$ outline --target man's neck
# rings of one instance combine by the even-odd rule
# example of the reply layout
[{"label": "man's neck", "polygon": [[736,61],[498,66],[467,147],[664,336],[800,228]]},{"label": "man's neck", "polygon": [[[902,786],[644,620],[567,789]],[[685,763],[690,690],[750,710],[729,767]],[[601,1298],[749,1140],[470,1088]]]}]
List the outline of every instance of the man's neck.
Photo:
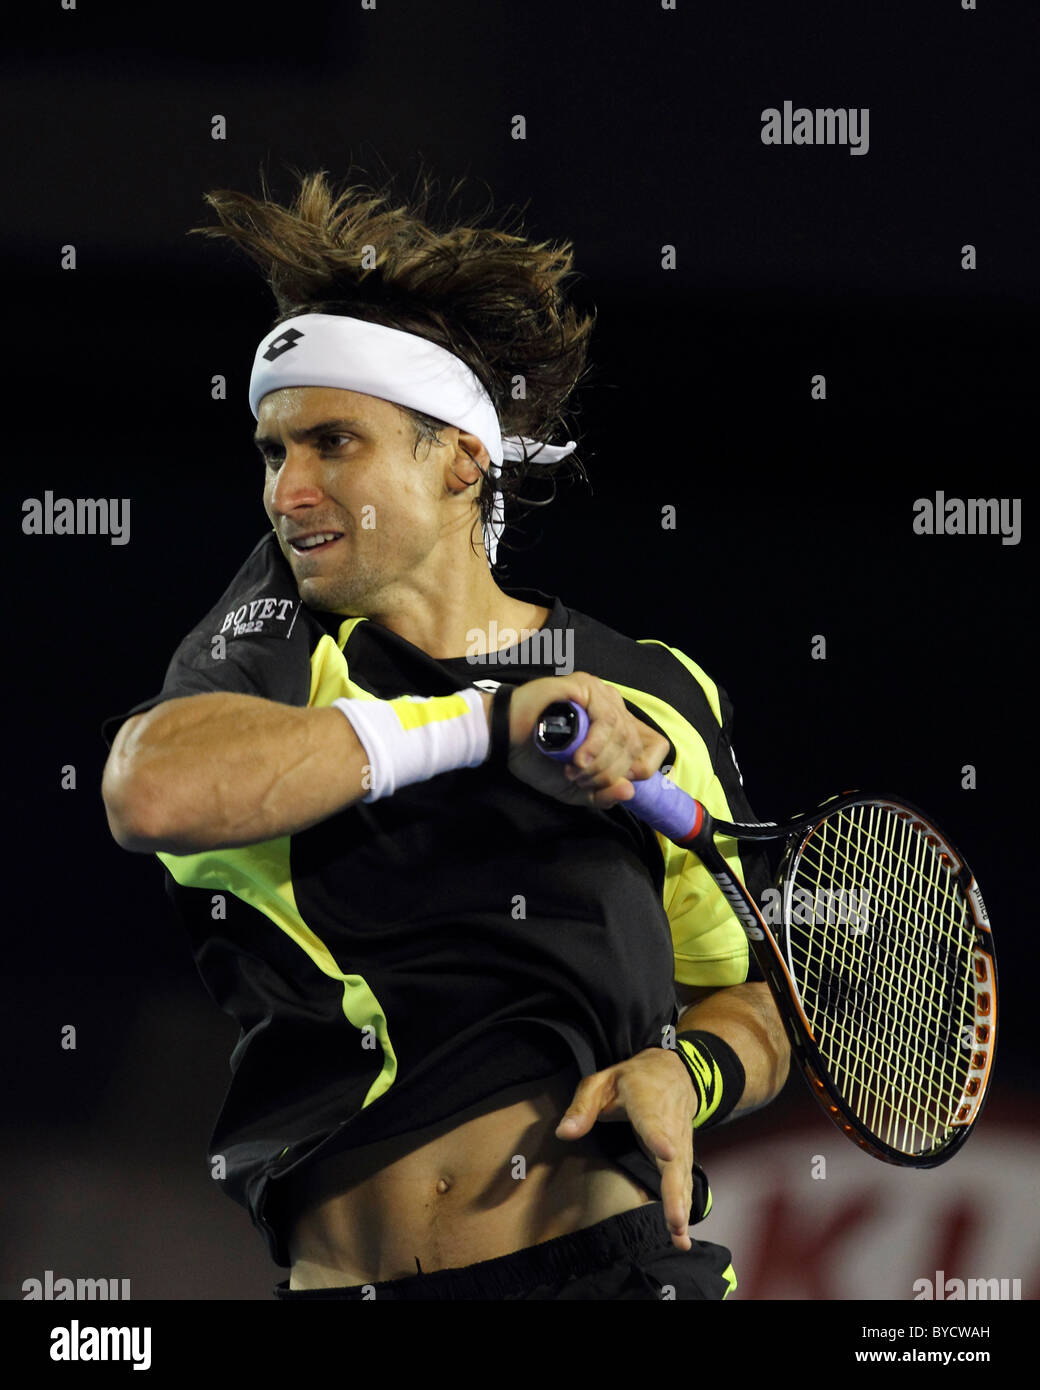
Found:
[{"label": "man's neck", "polygon": [[495,581],[482,555],[453,567],[439,578],[438,584],[409,587],[408,592],[381,596],[366,616],[435,658],[443,660],[466,656],[476,648],[486,653],[512,646],[527,634],[544,626],[550,614],[549,608],[507,595]]}]

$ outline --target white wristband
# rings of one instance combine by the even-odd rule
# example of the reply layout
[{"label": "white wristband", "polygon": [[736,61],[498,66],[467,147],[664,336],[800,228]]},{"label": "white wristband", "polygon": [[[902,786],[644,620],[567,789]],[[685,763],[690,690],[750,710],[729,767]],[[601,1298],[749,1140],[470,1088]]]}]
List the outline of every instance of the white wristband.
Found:
[{"label": "white wristband", "polygon": [[371,789],[362,800],[369,803],[393,794],[397,789],[450,770],[478,765],[486,760],[489,744],[488,722],[480,690],[470,688],[449,696],[429,697],[405,696],[390,701],[340,698],[332,702],[349,720],[364,748],[369,762]]}]

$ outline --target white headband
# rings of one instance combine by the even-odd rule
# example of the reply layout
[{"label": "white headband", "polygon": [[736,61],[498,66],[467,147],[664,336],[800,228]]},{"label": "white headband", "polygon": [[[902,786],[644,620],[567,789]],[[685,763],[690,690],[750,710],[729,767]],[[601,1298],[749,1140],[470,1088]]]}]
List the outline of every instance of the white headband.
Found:
[{"label": "white headband", "polygon": [[[576,449],[575,441],[557,447],[520,436],[503,437],[494,404],[475,374],[454,354],[421,336],[351,317],[315,313],[288,319],[264,337],[256,351],[249,387],[249,404],[255,419],[263,396],[289,386],[319,386],[357,391],[429,414],[478,437],[491,458],[490,477],[498,477],[503,459],[523,459],[533,449],[539,450],[531,462],[553,463]],[[494,564],[498,540],[504,527],[504,506],[501,493],[496,491],[492,516],[484,536],[489,563]]]}]

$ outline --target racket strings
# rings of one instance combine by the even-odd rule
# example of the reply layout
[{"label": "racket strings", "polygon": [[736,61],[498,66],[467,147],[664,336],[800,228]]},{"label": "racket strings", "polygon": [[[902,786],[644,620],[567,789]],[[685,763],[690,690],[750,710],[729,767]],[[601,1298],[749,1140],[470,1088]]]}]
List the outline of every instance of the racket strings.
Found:
[{"label": "racket strings", "polygon": [[[849,1047],[862,1028],[879,1032],[879,1046],[873,1050],[888,1054],[883,1060],[903,1063],[901,1074],[898,1066],[890,1066],[883,1091],[871,1086],[865,1067],[871,1060],[861,1045],[858,1055],[858,1065],[849,1068],[853,1077],[872,1094],[875,1102],[899,1104],[899,1082],[905,1094],[913,1088],[925,1098],[925,1114],[932,1122],[925,1127],[934,1132],[937,1115],[926,1103],[935,1098],[926,1069],[921,1066],[919,1054],[909,1054],[909,1066],[905,1047],[893,1057],[893,1034],[891,1009],[885,1015],[879,1014],[879,992],[871,987],[871,976],[877,974],[878,966],[891,989],[892,965],[896,965],[917,989],[922,987],[921,973],[924,969],[948,967],[949,953],[925,952],[908,950],[897,940],[895,951],[887,938],[891,932],[891,903],[883,903],[875,916],[876,931],[855,944],[858,948],[869,941],[874,948],[866,952],[860,949],[849,950],[847,942],[838,942],[837,961],[846,979],[850,966],[856,966],[863,1007],[857,1010],[850,1001],[848,990],[834,987],[834,966],[822,965],[814,1015],[819,1030],[821,1009],[827,1009],[833,1015],[839,1007],[845,1011],[845,1022],[830,1032],[830,1046],[825,1050],[833,1057],[837,1043]],[[922,1024],[929,1033],[928,1041],[942,1045],[949,1029],[933,1007],[923,1018],[919,1012],[912,1020],[918,1048],[922,1040]],[[902,1115],[912,1123],[922,1124],[922,1114],[907,1115],[905,1107]]]},{"label": "racket strings", "polygon": [[971,1059],[970,1032],[974,1020],[973,921],[950,864],[910,820],[880,805],[859,804],[827,816],[807,838],[789,876],[787,925],[790,966],[822,1057],[847,1107],[874,1135],[901,1152],[916,1153],[936,1147],[950,1132]]},{"label": "racket strings", "polygon": [[[871,944],[872,950],[849,950],[841,941],[836,956],[841,975],[836,989],[834,966],[821,965],[814,1016],[819,1030],[822,1009],[834,1016],[842,1009],[845,1018],[829,1032],[826,1052],[834,1060],[837,1045],[848,1049],[865,1032],[879,1035],[873,1059],[862,1045],[851,1054],[857,1061],[847,1069],[852,1078],[873,1098],[875,1111],[879,1103],[898,1106],[912,1094],[924,1102],[913,1114],[904,1103],[900,1112],[904,1120],[933,1134],[940,1119],[934,1104],[937,1098],[927,1070],[920,1064],[920,1055],[894,1045],[893,1011],[879,1012],[879,1005],[885,1002],[879,991],[873,987],[873,979],[879,972],[891,990],[894,964],[908,977],[911,987],[922,989],[922,971],[940,969],[948,974],[949,953],[907,952],[897,938],[894,951],[891,937],[891,903],[884,903],[875,915],[874,930],[855,945]],[[913,1015],[915,1046],[921,1047],[923,1027],[930,1043],[941,1046],[948,1042],[949,1027],[934,1008]],[[871,1085],[870,1064],[877,1070],[880,1052],[882,1061],[889,1063],[882,1090]],[[860,996],[850,998],[847,983],[850,966],[854,968]],[[931,995],[922,995],[924,1001],[935,1000],[933,980]]]},{"label": "racket strings", "polygon": [[[916,958],[906,953],[899,938],[889,942],[892,922],[888,904],[881,903],[882,910],[871,923],[863,910],[867,904],[861,900],[859,914],[848,923],[849,937],[835,937],[833,954],[842,972],[838,976],[826,960],[819,960],[820,981],[826,986],[852,973],[860,984],[866,984],[870,996],[876,995],[870,976],[878,969],[885,971],[893,954],[899,962],[903,975],[910,977],[910,983],[920,990],[923,981],[922,977],[926,970],[942,969],[950,974],[950,952],[934,944],[930,958],[922,958],[920,950]],[[937,1016],[934,995],[922,995],[917,1002],[918,1006],[927,1009],[934,1020]],[[820,1002],[825,1008],[829,992],[825,988],[820,991],[823,997]],[[903,894],[902,910],[913,907]],[[812,950],[818,944],[810,934],[809,945]],[[821,920],[818,914],[812,925],[816,927]],[[860,867],[853,864],[852,869],[861,875]]]},{"label": "racket strings", "polygon": [[[860,903],[860,913],[849,924],[850,935],[848,940],[837,937],[835,955],[846,976],[850,968],[860,981],[869,981],[875,971],[882,970],[891,984],[891,966],[894,960],[898,964],[901,976],[910,986],[921,991],[924,985],[933,983],[931,977],[938,970],[949,979],[956,977],[956,963],[948,941],[933,939],[929,945],[924,936],[917,937],[917,953],[907,952],[905,940],[894,933],[890,903],[880,900],[880,911],[871,923],[863,909],[866,903]],[[938,996],[932,991],[908,997],[909,1007],[923,1011],[942,1033]],[[902,882],[898,916],[904,920],[917,907]],[[920,905],[933,916],[941,908],[933,902]],[[844,868],[862,876],[862,867],[845,861]],[[820,964],[821,977],[825,979],[832,974],[823,960]],[[949,907],[950,895],[947,890],[945,907]],[[876,992],[868,982],[868,988],[872,994]],[[945,1034],[950,1033],[947,1019]]]}]

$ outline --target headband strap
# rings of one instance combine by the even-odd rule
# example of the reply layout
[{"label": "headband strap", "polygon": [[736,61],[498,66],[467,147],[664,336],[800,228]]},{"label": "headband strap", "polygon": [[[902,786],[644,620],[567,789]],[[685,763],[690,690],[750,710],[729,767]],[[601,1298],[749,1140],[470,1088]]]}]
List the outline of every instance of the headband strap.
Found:
[{"label": "headband strap", "polygon": [[[256,350],[249,388],[249,406],[256,419],[262,397],[273,391],[292,386],[319,386],[356,391],[428,414],[478,437],[491,458],[490,478],[500,476],[503,459],[523,459],[526,451],[538,450],[531,462],[553,463],[576,449],[575,441],[557,447],[519,436],[503,437],[494,404],[475,374],[456,355],[421,336],[352,317],[314,313],[288,319],[266,335]],[[504,527],[504,502],[496,489],[491,522],[484,532],[489,563],[494,564],[498,540]]]}]

